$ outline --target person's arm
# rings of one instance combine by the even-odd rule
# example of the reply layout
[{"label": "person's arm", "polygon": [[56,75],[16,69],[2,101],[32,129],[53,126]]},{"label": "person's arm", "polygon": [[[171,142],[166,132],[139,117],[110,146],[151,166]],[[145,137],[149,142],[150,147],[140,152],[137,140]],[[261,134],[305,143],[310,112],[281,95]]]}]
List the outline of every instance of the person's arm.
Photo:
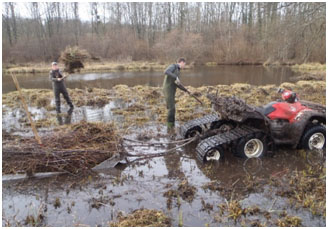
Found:
[{"label": "person's arm", "polygon": [[64,77],[61,71],[59,70],[58,72],[60,77],[58,78],[63,78]]},{"label": "person's arm", "polygon": [[184,88],[179,82],[178,84],[176,83],[177,88],[178,88],[183,91],[188,93],[189,92],[185,89],[187,88]]},{"label": "person's arm", "polygon": [[58,81],[56,77],[55,79],[53,76],[53,72],[51,70],[49,73],[49,80],[53,82],[57,82]]},{"label": "person's arm", "polygon": [[172,65],[171,65],[165,70],[165,74],[171,77],[175,80],[176,80],[178,76],[177,75],[173,73],[175,71],[176,67],[173,63]]}]

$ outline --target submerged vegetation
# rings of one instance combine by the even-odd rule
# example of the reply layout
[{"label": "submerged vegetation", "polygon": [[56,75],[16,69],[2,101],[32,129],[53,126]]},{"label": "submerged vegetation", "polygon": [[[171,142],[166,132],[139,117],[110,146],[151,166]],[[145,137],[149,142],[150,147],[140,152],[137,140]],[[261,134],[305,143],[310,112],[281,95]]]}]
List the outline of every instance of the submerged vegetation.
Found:
[{"label": "submerged vegetation", "polygon": [[302,171],[294,171],[285,175],[282,179],[280,178],[272,178],[273,184],[279,188],[277,194],[277,195],[289,198],[291,203],[297,208],[301,208],[301,207],[310,209],[311,213],[314,215],[321,215],[326,217],[326,166],[308,166],[308,168]]},{"label": "submerged vegetation", "polygon": [[[256,187],[252,192],[258,193],[262,192],[260,188],[267,187],[273,199],[272,204],[267,204],[271,207],[252,205],[254,206],[246,206],[241,202],[245,202],[245,196],[249,195],[249,191],[243,195],[237,195],[229,200],[225,200],[225,202],[218,205],[218,210],[215,214],[215,221],[220,223],[224,222],[227,218],[233,220],[236,225],[249,226],[271,226],[296,227],[303,226],[301,217],[288,214],[286,210],[280,206],[278,209],[274,206],[276,201],[281,197],[283,197],[291,208],[297,212],[300,209],[308,209],[311,213],[312,217],[320,216],[324,218],[326,217],[326,200],[325,165],[323,166],[308,166],[307,169],[298,171],[298,170],[289,171],[280,176],[272,176],[268,179],[257,177],[251,178],[262,180],[260,186]],[[202,188],[217,191],[218,191],[222,194],[226,189],[229,190],[229,187],[221,187],[218,189],[214,186],[215,181],[213,181]],[[229,191],[232,192],[237,191],[234,189]],[[246,181],[245,187],[246,189],[247,183]],[[267,192],[264,196],[268,196]]]}]

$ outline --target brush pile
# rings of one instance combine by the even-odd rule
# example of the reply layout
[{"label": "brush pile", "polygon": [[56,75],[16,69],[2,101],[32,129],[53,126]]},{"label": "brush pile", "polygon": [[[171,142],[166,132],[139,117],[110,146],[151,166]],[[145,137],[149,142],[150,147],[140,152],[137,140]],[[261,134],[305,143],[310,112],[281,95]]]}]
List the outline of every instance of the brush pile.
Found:
[{"label": "brush pile", "polygon": [[116,154],[122,153],[122,140],[115,131],[115,126],[112,124],[80,122],[65,129],[60,129],[53,134],[42,138],[43,146],[38,145],[33,138],[19,138],[8,135],[3,136],[4,143],[3,146],[3,159],[2,170],[3,174],[23,173],[32,174],[36,172],[63,172],[78,173],[89,169]]},{"label": "brush pile", "polygon": [[74,73],[75,69],[76,70],[80,71],[78,70],[85,67],[84,66],[83,62],[89,58],[90,56],[88,52],[87,51],[76,46],[72,47],[71,46],[67,46],[65,50],[61,53],[60,60],[64,62],[65,66],[65,71],[67,71],[69,73]]},{"label": "brush pile", "polygon": [[146,209],[139,209],[134,211],[130,214],[126,216],[123,216],[122,214],[118,216],[118,222],[110,222],[109,226],[112,227],[170,227],[171,225],[171,220],[161,211]]},{"label": "brush pile", "polygon": [[220,113],[222,119],[230,119],[238,121],[241,121],[246,112],[253,112],[254,108],[248,105],[247,105],[245,101],[234,96],[218,96],[211,94],[207,95],[207,97],[211,102],[214,107],[215,110]]}]

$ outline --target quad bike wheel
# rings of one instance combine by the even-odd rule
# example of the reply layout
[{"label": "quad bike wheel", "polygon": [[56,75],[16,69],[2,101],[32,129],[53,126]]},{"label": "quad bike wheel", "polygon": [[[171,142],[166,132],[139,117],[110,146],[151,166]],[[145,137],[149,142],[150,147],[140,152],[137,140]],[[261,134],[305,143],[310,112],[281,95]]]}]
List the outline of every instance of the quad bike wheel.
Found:
[{"label": "quad bike wheel", "polygon": [[233,150],[235,155],[244,158],[258,158],[263,156],[267,151],[268,147],[267,143],[263,134],[257,133],[259,134],[254,134],[246,136],[238,141]]},{"label": "quad bike wheel", "polygon": [[316,149],[324,149],[326,145],[326,129],[324,126],[320,125],[315,125],[306,130],[301,140],[301,147],[305,149],[311,149],[309,150]]},{"label": "quad bike wheel", "polygon": [[224,150],[223,149],[221,146],[218,146],[212,149],[207,152],[204,158],[204,162],[211,161],[220,161],[218,160],[222,159]]}]

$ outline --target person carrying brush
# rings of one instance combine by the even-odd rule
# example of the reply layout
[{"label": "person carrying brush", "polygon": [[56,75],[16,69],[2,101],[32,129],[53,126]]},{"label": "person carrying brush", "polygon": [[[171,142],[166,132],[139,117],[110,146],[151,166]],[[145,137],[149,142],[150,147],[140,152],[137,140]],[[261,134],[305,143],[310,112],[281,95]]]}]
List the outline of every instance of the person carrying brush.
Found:
[{"label": "person carrying brush", "polygon": [[171,64],[165,71],[165,76],[163,84],[163,90],[166,102],[167,110],[168,108],[167,119],[167,126],[168,132],[172,132],[174,131],[175,121],[175,97],[177,85],[176,82],[180,82],[179,78],[180,74],[180,70],[184,68],[185,66],[186,60],[183,58],[179,58],[176,64]]},{"label": "person carrying brush", "polygon": [[69,106],[70,106],[70,110],[69,108],[68,113],[72,113],[74,107],[69,96],[65,85],[64,80],[66,78],[61,72],[58,67],[57,62],[52,62],[52,69],[49,74],[49,78],[51,82],[52,80],[52,85],[55,97],[56,109],[57,114],[61,113],[60,102],[60,94],[63,94],[64,98]]}]

